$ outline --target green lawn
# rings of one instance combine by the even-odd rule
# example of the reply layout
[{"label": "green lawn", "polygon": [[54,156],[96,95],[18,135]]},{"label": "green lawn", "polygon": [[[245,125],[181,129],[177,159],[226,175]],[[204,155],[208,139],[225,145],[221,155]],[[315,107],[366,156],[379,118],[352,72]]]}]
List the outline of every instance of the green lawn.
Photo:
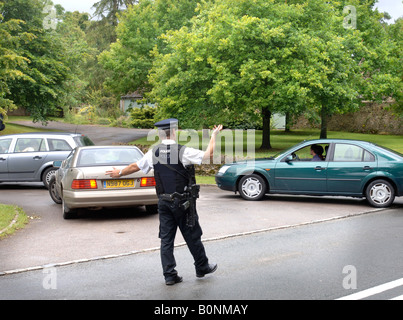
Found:
[{"label": "green lawn", "polygon": [[55,130],[49,130],[39,129],[27,126],[20,125],[14,124],[6,123],[6,129],[0,132],[0,136],[5,135],[21,133],[32,132],[54,131],[57,131]]},{"label": "green lawn", "polygon": [[[3,230],[3,231],[0,235],[0,239],[6,236],[12,234],[16,230],[21,229],[28,221],[28,217],[26,216],[21,208],[11,205],[0,204],[0,231]],[[14,224],[10,227],[11,222],[17,217],[17,218]],[[18,212],[18,218],[17,216]]]}]

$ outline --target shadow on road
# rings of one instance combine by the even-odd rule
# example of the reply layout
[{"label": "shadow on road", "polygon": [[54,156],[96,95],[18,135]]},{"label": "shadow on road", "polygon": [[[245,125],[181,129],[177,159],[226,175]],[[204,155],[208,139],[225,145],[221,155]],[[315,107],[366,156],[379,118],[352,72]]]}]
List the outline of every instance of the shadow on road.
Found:
[{"label": "shadow on road", "polygon": [[27,183],[23,182],[19,183],[5,182],[0,182],[0,190],[41,190],[39,189],[48,190],[44,187],[43,183]]},{"label": "shadow on road", "polygon": [[155,216],[157,214],[151,214],[147,213],[144,206],[136,207],[112,208],[104,208],[95,210],[89,209],[83,209],[79,210],[78,219],[81,221],[87,221],[85,222],[95,221],[93,222],[99,221],[116,220],[139,219],[141,220],[150,218]]},{"label": "shadow on road", "polygon": [[[340,197],[318,196],[311,196],[297,195],[299,196],[291,195],[265,195],[262,199],[256,202],[264,202],[268,201],[275,202],[284,202],[295,203],[299,202],[304,203],[321,203],[326,204],[349,205],[355,204],[358,205],[365,205],[371,208],[367,202],[365,198],[358,198]],[[225,195],[220,195],[220,198],[225,199],[236,201],[247,201],[242,199],[239,195],[235,194],[227,194]],[[401,206],[398,203],[397,206]]]}]

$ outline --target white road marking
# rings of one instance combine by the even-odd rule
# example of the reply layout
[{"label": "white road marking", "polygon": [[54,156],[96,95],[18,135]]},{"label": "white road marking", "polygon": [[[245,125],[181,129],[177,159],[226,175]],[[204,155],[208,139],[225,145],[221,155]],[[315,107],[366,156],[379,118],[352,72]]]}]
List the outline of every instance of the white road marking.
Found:
[{"label": "white road marking", "polygon": [[[370,288],[353,294],[349,295],[336,299],[337,300],[357,300],[365,298],[385,291],[395,288],[399,286],[403,286],[403,278],[402,278],[387,283]],[[403,295],[398,297],[392,299],[400,300],[398,298],[402,299]]]}]

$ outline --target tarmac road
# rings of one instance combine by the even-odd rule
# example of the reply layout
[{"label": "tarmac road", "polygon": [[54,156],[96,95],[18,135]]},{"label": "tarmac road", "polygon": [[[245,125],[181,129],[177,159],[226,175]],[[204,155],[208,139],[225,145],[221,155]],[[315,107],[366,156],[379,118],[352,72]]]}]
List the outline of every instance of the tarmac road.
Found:
[{"label": "tarmac road", "polygon": [[[161,271],[159,254],[157,250],[113,258],[59,266],[50,265],[40,270],[0,276],[0,299],[117,299],[162,300],[135,304],[135,310],[150,318],[161,304],[177,307],[190,306],[185,300],[196,300],[189,309],[188,315],[201,314],[206,306],[239,305],[248,306],[248,315],[271,311],[271,305],[260,305],[259,309],[249,300],[284,299],[336,299],[354,294],[367,299],[403,299],[403,282],[402,273],[403,253],[401,249],[403,224],[402,208],[386,210],[358,216],[295,227],[206,242],[206,251],[210,258],[219,265],[217,272],[200,279],[196,278],[192,259],[186,247],[175,248],[177,269],[184,279],[183,283],[167,287],[164,282]],[[211,300],[226,300],[226,302],[215,302]]]},{"label": "tarmac road", "polygon": [[[144,208],[114,209],[87,212],[77,220],[63,220],[61,206],[54,203],[41,183],[0,183],[0,203],[15,204],[22,207],[32,219],[26,227],[15,234],[0,241],[0,272],[43,266],[49,264],[57,264],[112,255],[121,255],[151,249],[159,249],[158,230],[158,216],[146,214]],[[328,198],[277,196],[266,196],[263,201],[251,202],[243,200],[237,195],[223,191],[214,186],[202,186],[200,198],[197,203],[200,220],[204,232],[203,239],[206,241],[262,232],[268,230],[318,222],[379,211],[367,205],[365,200],[345,198]],[[403,205],[402,197],[395,200],[396,208],[402,210]],[[178,231],[176,244],[183,243],[183,239]]]}]

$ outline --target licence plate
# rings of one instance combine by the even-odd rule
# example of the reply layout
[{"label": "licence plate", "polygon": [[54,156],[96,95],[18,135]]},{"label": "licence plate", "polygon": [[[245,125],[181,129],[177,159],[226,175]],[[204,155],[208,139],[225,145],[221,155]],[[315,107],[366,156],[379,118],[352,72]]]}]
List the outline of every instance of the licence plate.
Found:
[{"label": "licence plate", "polygon": [[103,185],[105,189],[112,188],[134,188],[134,179],[126,179],[122,180],[107,180],[103,181]]}]

